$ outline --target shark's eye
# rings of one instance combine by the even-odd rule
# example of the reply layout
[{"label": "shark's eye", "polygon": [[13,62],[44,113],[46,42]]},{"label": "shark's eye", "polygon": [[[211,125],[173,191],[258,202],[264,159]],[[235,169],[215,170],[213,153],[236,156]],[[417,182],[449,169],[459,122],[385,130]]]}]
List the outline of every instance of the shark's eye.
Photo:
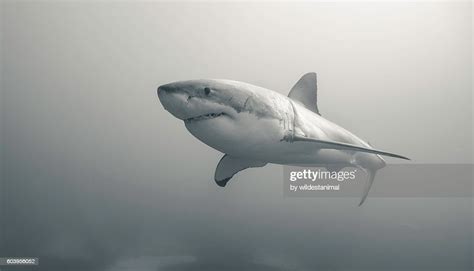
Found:
[{"label": "shark's eye", "polygon": [[212,90],[208,87],[205,87],[204,89],[204,93],[207,95],[209,95],[211,91]]}]

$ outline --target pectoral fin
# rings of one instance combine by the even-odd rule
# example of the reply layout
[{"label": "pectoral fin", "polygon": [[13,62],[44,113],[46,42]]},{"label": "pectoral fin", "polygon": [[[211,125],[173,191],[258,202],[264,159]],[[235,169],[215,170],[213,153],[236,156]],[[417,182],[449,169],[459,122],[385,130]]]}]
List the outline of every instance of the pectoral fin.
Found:
[{"label": "pectoral fin", "polygon": [[408,160],[410,160],[409,158],[396,154],[378,150],[376,149],[372,149],[359,146],[351,144],[332,141],[329,141],[316,139],[305,137],[297,136],[295,136],[291,139],[294,141],[302,141],[318,143],[320,144],[321,148],[332,149],[342,150],[357,151],[376,154]]},{"label": "pectoral fin", "polygon": [[222,187],[225,187],[228,181],[238,172],[248,168],[255,167],[263,167],[268,163],[257,161],[244,159],[230,156],[226,154],[221,158],[216,168],[215,176],[214,176],[216,184]]}]

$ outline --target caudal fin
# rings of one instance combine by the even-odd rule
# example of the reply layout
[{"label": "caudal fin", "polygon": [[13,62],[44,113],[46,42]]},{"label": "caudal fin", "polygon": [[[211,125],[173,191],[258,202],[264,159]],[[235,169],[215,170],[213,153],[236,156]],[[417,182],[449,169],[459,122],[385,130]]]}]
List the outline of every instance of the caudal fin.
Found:
[{"label": "caudal fin", "polygon": [[362,197],[360,202],[359,205],[360,206],[364,203],[368,195],[370,189],[373,183],[375,177],[376,171],[377,170],[365,169],[365,173],[366,172],[368,176],[367,181],[365,185]]}]

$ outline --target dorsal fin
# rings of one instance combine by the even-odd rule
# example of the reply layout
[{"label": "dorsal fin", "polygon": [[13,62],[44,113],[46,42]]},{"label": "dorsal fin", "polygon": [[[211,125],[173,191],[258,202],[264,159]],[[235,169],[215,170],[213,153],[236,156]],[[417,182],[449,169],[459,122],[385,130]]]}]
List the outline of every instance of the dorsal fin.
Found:
[{"label": "dorsal fin", "polygon": [[320,115],[317,104],[317,78],[316,73],[310,72],[302,76],[299,80],[293,87],[290,92],[288,96],[289,98],[302,104],[308,109]]}]

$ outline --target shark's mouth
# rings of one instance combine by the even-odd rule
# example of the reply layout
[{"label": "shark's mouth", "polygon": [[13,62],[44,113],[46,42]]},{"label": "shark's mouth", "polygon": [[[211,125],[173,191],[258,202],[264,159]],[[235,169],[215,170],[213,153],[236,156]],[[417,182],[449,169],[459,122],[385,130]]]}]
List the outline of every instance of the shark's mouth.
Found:
[{"label": "shark's mouth", "polygon": [[205,120],[217,118],[221,116],[227,115],[226,114],[222,112],[220,113],[212,113],[201,115],[198,116],[185,119],[183,120],[186,122],[193,122]]}]

